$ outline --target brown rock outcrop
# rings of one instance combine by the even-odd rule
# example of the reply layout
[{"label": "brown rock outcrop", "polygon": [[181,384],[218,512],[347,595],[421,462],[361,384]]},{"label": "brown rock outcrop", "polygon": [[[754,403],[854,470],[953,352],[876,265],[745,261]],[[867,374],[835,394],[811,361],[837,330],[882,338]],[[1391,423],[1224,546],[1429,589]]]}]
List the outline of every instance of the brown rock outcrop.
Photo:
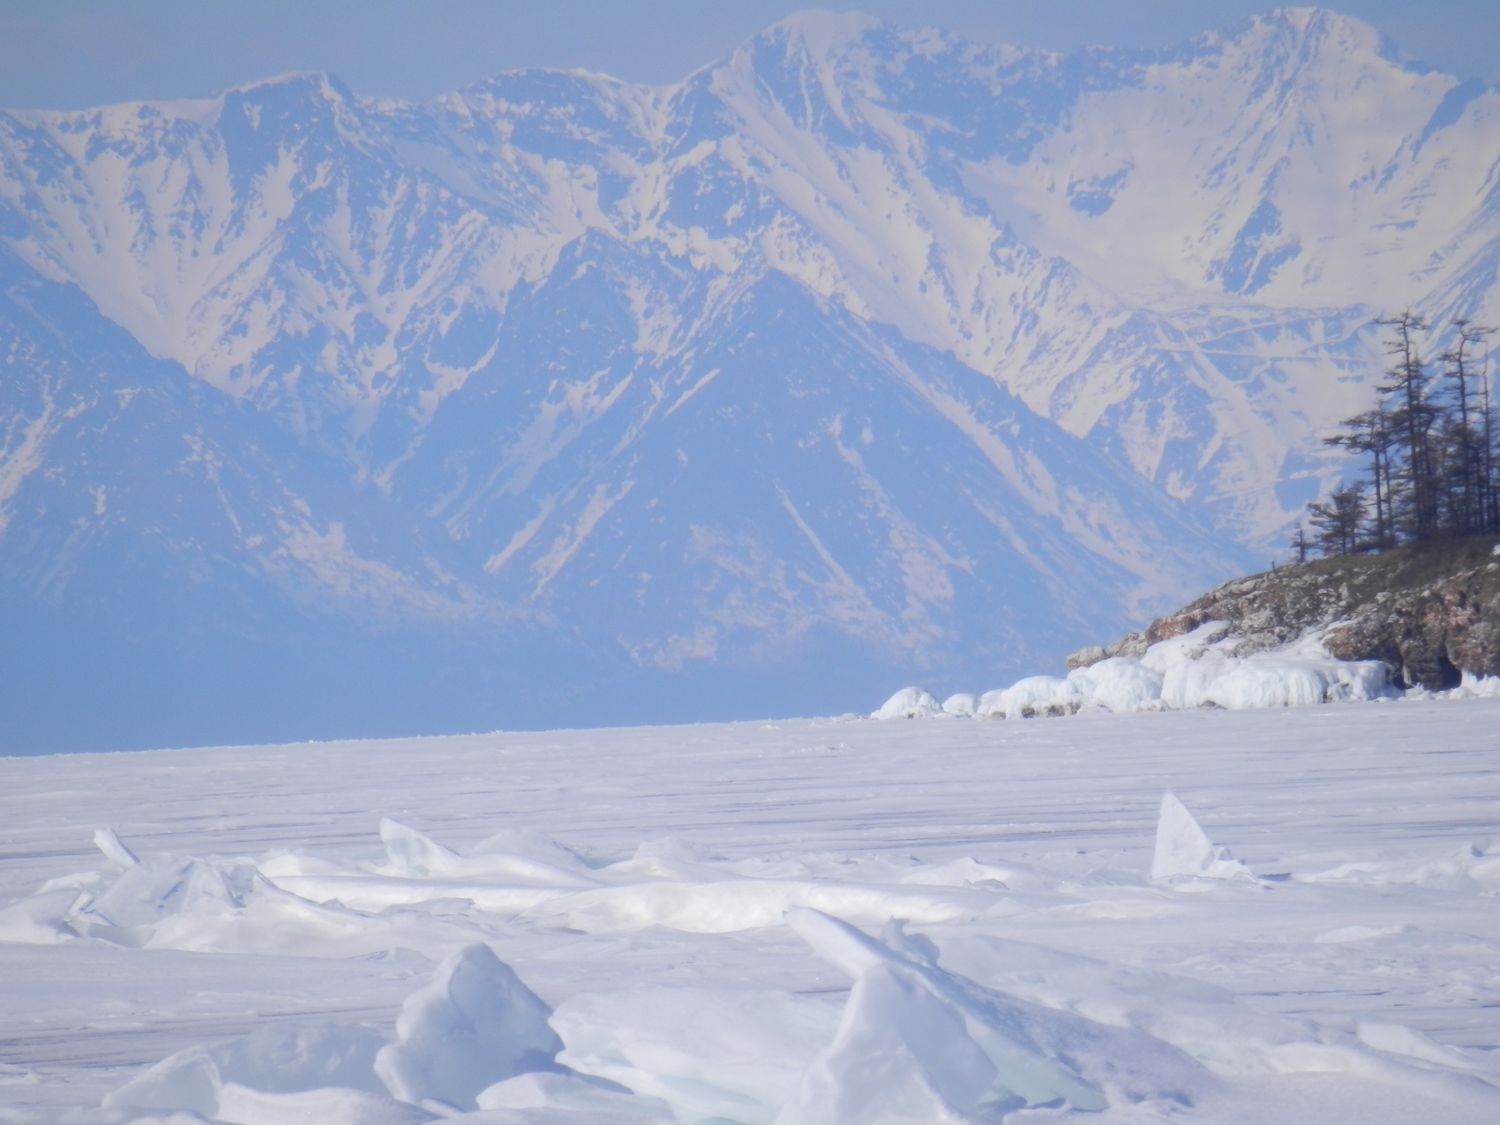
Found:
[{"label": "brown rock outcrop", "polygon": [[1331,655],[1344,660],[1385,660],[1404,683],[1439,691],[1457,685],[1463,672],[1500,676],[1500,547],[1493,536],[1446,543],[1404,547],[1378,555],[1322,559],[1232,581],[1109,647],[1085,649],[1069,658],[1069,667],[1085,666],[1112,655],[1137,655],[1152,643],[1185,633],[1210,620],[1227,622],[1242,654],[1286,643],[1313,629],[1326,629],[1324,643]]}]

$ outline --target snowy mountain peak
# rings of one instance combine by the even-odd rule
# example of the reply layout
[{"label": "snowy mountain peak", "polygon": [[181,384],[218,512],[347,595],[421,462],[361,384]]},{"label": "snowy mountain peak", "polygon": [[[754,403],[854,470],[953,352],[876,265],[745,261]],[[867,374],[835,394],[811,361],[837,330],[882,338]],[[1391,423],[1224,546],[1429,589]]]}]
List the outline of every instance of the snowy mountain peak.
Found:
[{"label": "snowy mountain peak", "polygon": [[1370,82],[1384,85],[1408,83],[1419,74],[1399,58],[1390,42],[1371,26],[1358,18],[1318,8],[1285,8],[1247,20],[1238,33],[1224,41],[1224,61],[1248,75],[1258,75],[1249,96],[1255,98],[1292,84],[1309,89],[1323,84],[1332,93],[1353,96]]},{"label": "snowy mountain peak", "polygon": [[808,9],[782,18],[754,38],[781,41],[806,52],[812,59],[822,59],[845,49],[848,45],[875,30],[889,28],[886,22],[853,10]]},{"label": "snowy mountain peak", "polygon": [[236,96],[268,100],[280,98],[305,98],[330,102],[354,102],[355,96],[338,76],[329,71],[317,70],[305,70],[288,72],[228,88],[220,96],[220,100]]},{"label": "snowy mountain peak", "polygon": [[1338,48],[1348,53],[1379,51],[1384,39],[1368,22],[1357,17],[1329,9],[1312,6],[1288,6],[1275,9],[1263,16],[1251,17],[1249,22],[1252,26],[1270,29],[1284,29],[1284,33],[1311,40],[1316,49]]},{"label": "snowy mountain peak", "polygon": [[1194,42],[1228,47],[1249,54],[1268,50],[1267,63],[1285,62],[1289,48],[1299,58],[1346,56],[1361,60],[1382,56],[1390,42],[1368,23],[1354,16],[1319,7],[1300,6],[1276,8],[1262,14],[1249,16],[1230,28],[1202,33]]}]

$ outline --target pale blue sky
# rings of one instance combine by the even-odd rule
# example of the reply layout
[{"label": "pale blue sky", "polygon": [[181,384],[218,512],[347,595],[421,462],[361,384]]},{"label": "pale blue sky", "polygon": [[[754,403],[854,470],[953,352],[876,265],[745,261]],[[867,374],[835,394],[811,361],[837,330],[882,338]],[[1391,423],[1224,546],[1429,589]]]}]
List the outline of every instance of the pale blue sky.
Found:
[{"label": "pale blue sky", "polygon": [[[729,52],[736,44],[787,13],[809,7],[861,10],[902,25],[934,24],[984,39],[1064,49],[1087,45],[1167,45],[1276,5],[1239,0],[868,0],[860,3],[797,3],[790,0],[591,0],[429,0],[422,4],[381,0],[0,0],[0,106],[74,108],[114,101],[208,96],[230,86],[292,70],[331,69],[359,93],[422,100],[506,69],[528,66],[582,67],[635,81],[671,82]],[[1457,75],[1500,82],[1500,0],[1346,0],[1329,6],[1367,20],[1392,39],[1404,55]]]}]

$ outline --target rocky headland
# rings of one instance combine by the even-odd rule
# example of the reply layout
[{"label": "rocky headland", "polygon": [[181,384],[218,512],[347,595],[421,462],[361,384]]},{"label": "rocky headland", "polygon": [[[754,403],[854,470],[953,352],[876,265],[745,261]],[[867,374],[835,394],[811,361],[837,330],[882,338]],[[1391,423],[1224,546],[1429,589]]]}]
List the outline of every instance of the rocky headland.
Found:
[{"label": "rocky headland", "polygon": [[1235,579],[1110,646],[1085,648],[1067,658],[1070,670],[1090,666],[1110,656],[1140,656],[1152,644],[1182,635],[1210,621],[1224,621],[1240,655],[1277,647],[1320,629],[1327,653],[1341,660],[1379,660],[1388,663],[1402,685],[1437,691],[1457,687],[1464,673],[1480,676],[1500,676],[1500,540],[1489,536],[1437,543],[1407,545],[1376,555],[1338,556],[1276,567],[1268,572]]}]

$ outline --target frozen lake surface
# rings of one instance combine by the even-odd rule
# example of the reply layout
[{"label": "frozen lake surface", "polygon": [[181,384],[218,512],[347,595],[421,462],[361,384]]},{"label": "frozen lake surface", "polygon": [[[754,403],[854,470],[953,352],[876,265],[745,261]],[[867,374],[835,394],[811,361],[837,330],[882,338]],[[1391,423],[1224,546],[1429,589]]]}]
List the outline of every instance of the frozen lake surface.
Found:
[{"label": "frozen lake surface", "polygon": [[1500,1121],[1500,839],[1500,700],[1406,701],[1238,712],[1196,711],[1001,721],[817,720],[0,759],[0,1120],[313,1122],[522,1121],[1204,1121]]}]

